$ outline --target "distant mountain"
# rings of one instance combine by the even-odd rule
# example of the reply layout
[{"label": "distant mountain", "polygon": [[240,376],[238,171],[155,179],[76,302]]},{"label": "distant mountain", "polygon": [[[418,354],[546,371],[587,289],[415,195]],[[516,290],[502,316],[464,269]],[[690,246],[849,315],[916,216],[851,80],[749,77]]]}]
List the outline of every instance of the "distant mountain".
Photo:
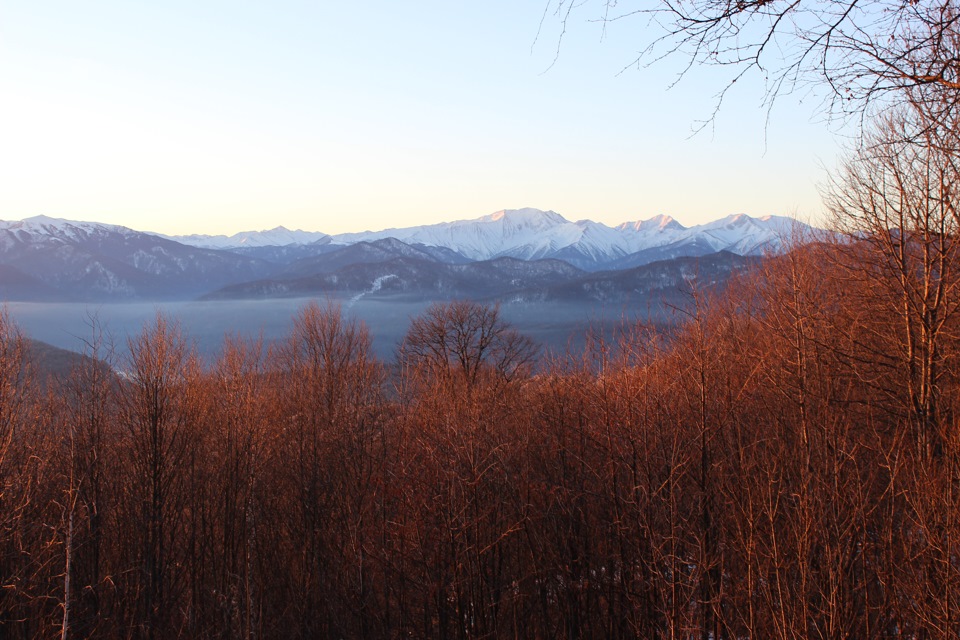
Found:
[{"label": "distant mountain", "polygon": [[584,272],[562,261],[556,260],[527,261],[506,257],[460,264],[445,263],[423,257],[401,256],[378,262],[351,262],[335,270],[300,276],[288,276],[232,285],[207,295],[205,299],[231,299],[336,295],[349,297],[374,296],[380,297],[399,296],[410,299],[453,299],[457,298],[488,299],[500,298],[512,291],[546,288],[582,276]]},{"label": "distant mountain", "polygon": [[333,236],[333,242],[341,244],[351,244],[362,241],[371,241],[391,237],[410,243],[446,247],[472,260],[487,260],[495,257],[506,256],[528,260],[541,258],[576,241],[581,234],[578,228],[553,211],[542,211],[535,209],[523,209],[493,213],[475,220],[465,220],[415,227],[387,229],[382,231],[342,234]]},{"label": "distant mountain", "polygon": [[329,241],[329,235],[319,232],[311,232],[299,230],[289,230],[282,226],[263,231],[250,231],[237,233],[230,236],[197,234],[174,236],[161,236],[180,243],[207,249],[230,249],[256,247],[279,247],[293,245],[308,245],[320,242]]},{"label": "distant mountain", "polygon": [[431,252],[409,245],[394,238],[390,237],[370,242],[364,241],[345,246],[339,245],[330,251],[323,254],[298,260],[289,265],[278,273],[276,277],[288,278],[334,272],[344,267],[355,264],[381,263],[398,258],[407,258],[432,262],[438,261]]},{"label": "distant mountain", "polygon": [[287,265],[299,260],[316,256],[341,249],[343,245],[334,245],[330,243],[330,237],[308,244],[271,245],[255,246],[243,246],[220,250],[264,261],[276,265]]},{"label": "distant mountain", "polygon": [[561,259],[587,270],[603,269],[635,255],[632,266],[667,256],[685,255],[682,248],[690,247],[693,255],[725,251],[741,255],[758,255],[767,250],[779,250],[781,239],[793,233],[809,233],[813,228],[789,218],[777,216],[753,218],[744,214],[734,215],[710,223],[686,228],[668,216],[657,216],[648,220],[625,223],[612,227],[587,220],[571,222],[555,212],[529,209],[503,210],[477,219],[381,231],[334,235],[331,241],[336,244],[348,244],[391,237],[410,243],[445,247],[473,260],[483,260],[501,256],[509,256],[527,260],[547,258]]},{"label": "distant mountain", "polygon": [[[648,220],[623,223],[614,227],[587,220],[571,222],[556,212],[528,208],[500,211],[480,218],[427,225],[329,236],[285,231],[248,232],[218,239],[218,247],[246,251],[251,246],[268,247],[271,241],[293,242],[284,246],[284,251],[292,256],[291,247],[303,247],[297,254],[298,259],[330,252],[337,246],[348,246],[393,238],[431,253],[434,257],[445,262],[488,260],[506,256],[525,260],[560,259],[586,270],[634,267],[657,260],[688,255],[697,256],[722,251],[743,255],[758,255],[766,251],[778,251],[783,238],[810,234],[814,229],[790,218],[778,216],[751,217],[744,214],[732,215],[716,221],[687,228],[668,216],[657,216]],[[206,245],[212,242],[211,236],[203,236],[199,242],[192,236],[181,236],[178,241]],[[268,260],[266,254],[255,254]]]},{"label": "distant mountain", "polygon": [[709,289],[724,285],[733,275],[746,269],[761,259],[755,256],[742,256],[726,251],[722,251],[698,257],[683,257],[657,261],[629,269],[588,273],[580,278],[556,284],[543,290],[525,291],[514,295],[513,300],[527,302],[562,301],[588,303],[608,303],[637,306],[667,302],[684,308],[690,302],[687,298],[695,285],[701,288]]},{"label": "distant mountain", "polygon": [[414,257],[398,257],[378,262],[353,262],[334,270],[310,275],[281,277],[231,285],[204,297],[209,300],[330,296],[357,300],[361,298],[420,300],[470,299],[528,303],[559,302],[590,304],[603,303],[631,305],[642,305],[654,298],[653,302],[678,301],[690,292],[693,281],[705,287],[714,287],[726,282],[731,275],[746,268],[759,258],[741,256],[728,252],[719,252],[698,258],[687,257],[661,261],[630,269],[598,272],[585,272],[563,261],[550,259],[528,261],[507,257],[456,265]]},{"label": "distant mountain", "polygon": [[502,297],[529,289],[534,297],[592,272],[627,270],[655,262],[727,252],[741,257],[779,251],[785,238],[814,234],[811,227],[780,216],[756,218],[740,214],[687,229],[666,215],[612,227],[586,220],[571,222],[551,210],[522,209],[502,211],[473,220],[337,236],[277,228],[264,232],[250,232],[228,236],[183,236],[181,240],[231,248],[205,248],[120,226],[62,220],[40,216],[17,222],[0,222],[0,297],[7,300],[95,301],[143,299],[186,299],[208,294],[212,297],[286,296],[336,292],[362,296],[369,293],[448,297]]},{"label": "distant mountain", "polygon": [[272,267],[265,262],[228,252],[201,249],[119,226],[69,221],[40,216],[16,222],[0,222],[0,294],[9,299],[99,300],[178,297],[198,294],[231,282],[254,279],[269,273]]}]

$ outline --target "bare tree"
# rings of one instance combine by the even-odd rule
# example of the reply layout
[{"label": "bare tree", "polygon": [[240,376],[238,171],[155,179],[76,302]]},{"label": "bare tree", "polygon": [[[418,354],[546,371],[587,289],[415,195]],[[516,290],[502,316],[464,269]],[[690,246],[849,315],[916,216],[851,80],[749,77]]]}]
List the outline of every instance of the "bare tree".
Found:
[{"label": "bare tree", "polygon": [[115,427],[117,379],[110,365],[113,358],[113,348],[98,319],[92,315],[88,320],[92,336],[84,342],[84,357],[75,364],[68,378],[58,386],[55,407],[68,451],[64,466],[68,484],[64,499],[65,511],[64,553],[65,557],[62,638],[87,636],[97,631],[104,589],[101,583],[105,572],[105,553],[111,493],[108,483],[108,469],[115,464],[117,435]]},{"label": "bare tree", "polygon": [[197,452],[195,444],[197,416],[192,402],[197,364],[193,353],[176,324],[158,313],[153,323],[129,341],[128,382],[122,387],[121,400],[122,419],[127,431],[128,492],[131,539],[136,541],[132,554],[136,559],[136,577],[128,595],[139,606],[134,619],[142,637],[152,639],[167,635],[183,611],[180,600],[185,590],[183,584],[185,531],[192,465],[191,459]]},{"label": "bare tree", "polygon": [[960,98],[960,62],[957,54],[960,41],[960,8],[955,0],[662,0],[652,6],[638,6],[610,0],[547,0],[544,16],[555,15],[566,32],[574,15],[592,9],[591,18],[609,24],[630,20],[646,21],[649,35],[638,48],[642,51],[632,63],[640,65],[667,56],[686,58],[689,67],[714,64],[731,70],[728,88],[750,71],[759,72],[766,79],[768,101],[809,83],[825,84],[830,90],[830,107],[834,113],[861,114],[873,104],[891,100],[899,103],[905,90],[927,90],[948,97],[953,107]]},{"label": "bare tree", "polygon": [[469,301],[457,301],[448,303],[437,303],[428,308],[423,315],[414,319],[400,347],[399,356],[403,367],[421,368],[440,376],[458,375],[471,386],[484,371],[491,371],[506,380],[528,373],[538,349],[532,341],[515,330],[501,318],[499,305],[489,306]]},{"label": "bare tree", "polygon": [[[960,301],[960,271],[955,267],[960,256],[960,213],[957,209],[960,162],[950,149],[955,133],[925,121],[923,112],[911,110],[888,115],[865,139],[865,144],[852,155],[841,174],[831,183],[824,198],[838,228],[855,239],[838,253],[846,261],[848,277],[862,282],[850,292],[866,292],[868,301],[889,324],[875,325],[879,346],[873,360],[886,363],[902,376],[889,383],[906,390],[905,409],[915,423],[917,444],[931,452],[943,448],[945,416],[941,400],[945,377],[951,372],[946,362],[945,342],[953,337]],[[897,338],[890,350],[888,330]]]},{"label": "bare tree", "polygon": [[43,429],[28,429],[43,424],[31,412],[30,372],[26,340],[5,309],[0,313],[0,579],[4,585],[0,592],[0,629],[21,624],[22,636],[28,636],[32,617],[34,630],[40,628],[39,612],[42,602],[32,584],[39,564],[45,561],[45,554],[36,553],[40,550],[42,528],[36,518],[42,499],[38,494],[39,473],[47,463],[43,456],[33,455],[33,450],[47,451]]},{"label": "bare tree", "polygon": [[374,445],[378,435],[382,368],[370,353],[371,340],[364,324],[343,316],[338,305],[331,303],[323,307],[311,302],[296,315],[292,333],[276,352],[274,370],[280,386],[277,391],[278,419],[284,428],[282,441],[277,443],[277,468],[284,507],[283,524],[290,551],[298,561],[291,564],[289,586],[297,622],[290,632],[293,637],[342,636],[353,631],[364,636],[377,608],[371,600],[370,585],[371,558],[366,537],[373,518],[371,499],[376,491]]}]

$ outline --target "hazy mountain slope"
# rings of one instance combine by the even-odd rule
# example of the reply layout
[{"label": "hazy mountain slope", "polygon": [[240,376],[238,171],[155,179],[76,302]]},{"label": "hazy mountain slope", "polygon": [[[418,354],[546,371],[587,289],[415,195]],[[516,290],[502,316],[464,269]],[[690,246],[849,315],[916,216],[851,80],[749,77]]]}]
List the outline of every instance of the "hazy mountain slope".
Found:
[{"label": "hazy mountain slope", "polygon": [[385,238],[380,240],[359,242],[348,246],[342,246],[321,255],[306,258],[295,261],[278,273],[275,277],[292,278],[334,272],[352,264],[379,263],[399,258],[406,258],[431,262],[437,261],[432,254],[419,248],[411,246],[394,238]]},{"label": "hazy mountain slope", "polygon": [[37,301],[52,301],[60,297],[56,289],[8,264],[0,264],[0,300]]},{"label": "hazy mountain slope", "polygon": [[342,245],[332,245],[329,237],[307,244],[269,245],[247,245],[222,249],[240,255],[264,261],[280,266],[284,266],[299,260],[316,256],[341,249]]},{"label": "hazy mountain slope", "polygon": [[8,274],[14,275],[18,272],[41,283],[57,293],[59,298],[75,300],[127,299],[131,298],[189,296],[233,281],[262,277],[273,269],[265,262],[228,252],[207,250],[180,244],[167,239],[118,226],[66,221],[41,216],[18,222],[0,222],[0,265],[8,266]]},{"label": "hazy mountain slope", "polygon": [[229,286],[207,295],[204,299],[242,299],[246,298],[342,295],[400,295],[408,297],[437,299],[498,297],[507,292],[534,287],[543,288],[581,276],[583,272],[564,262],[555,260],[527,261],[506,257],[463,264],[450,264],[414,257],[403,256],[380,262],[347,264],[332,272],[290,277],[268,279]]},{"label": "hazy mountain slope", "polygon": [[578,279],[556,284],[544,290],[523,291],[515,296],[514,300],[532,302],[555,301],[570,301],[642,305],[654,302],[682,301],[692,290],[693,285],[705,288],[711,288],[726,283],[732,275],[743,270],[756,263],[759,257],[741,256],[725,251],[698,257],[683,257],[654,262],[629,269],[590,273]]},{"label": "hazy mountain slope", "polygon": [[644,249],[609,262],[605,265],[604,270],[618,270],[629,269],[655,262],[685,257],[695,258],[727,250],[723,248],[718,249],[716,244],[701,236],[696,236],[691,238],[686,238],[664,245]]},{"label": "hazy mountain slope", "polygon": [[93,360],[89,356],[60,348],[41,341],[27,338],[25,342],[25,354],[29,363],[31,372],[40,383],[45,384],[51,380],[60,381],[66,381],[74,370],[82,366],[94,365],[100,369],[108,376],[113,376],[108,365],[104,362]]},{"label": "hazy mountain slope", "polygon": [[658,302],[665,298],[676,300],[689,293],[692,281],[709,288],[727,281],[732,274],[747,267],[760,258],[739,256],[728,252],[719,252],[698,258],[686,257],[661,261],[625,270],[586,273],[560,260],[525,261],[506,257],[460,265],[453,265],[407,257],[372,263],[352,263],[332,272],[296,277],[270,279],[228,286],[205,297],[209,299],[254,299],[276,297],[321,296],[351,297],[374,296],[385,299],[397,296],[407,299],[450,299],[463,298],[532,303],[549,302],[564,302],[585,304],[612,303],[642,306],[655,297]]}]

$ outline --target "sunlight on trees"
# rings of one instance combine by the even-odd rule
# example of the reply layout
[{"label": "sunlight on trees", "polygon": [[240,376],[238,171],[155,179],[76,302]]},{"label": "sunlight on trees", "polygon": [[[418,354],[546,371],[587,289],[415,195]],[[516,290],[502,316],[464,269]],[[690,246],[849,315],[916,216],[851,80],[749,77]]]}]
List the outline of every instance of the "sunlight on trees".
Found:
[{"label": "sunlight on trees", "polygon": [[489,371],[506,380],[528,373],[538,350],[531,340],[514,329],[500,317],[499,306],[488,306],[468,301],[456,301],[449,303],[437,303],[428,308],[423,315],[414,319],[399,349],[399,357],[403,366],[417,368],[421,367],[438,376],[459,375],[470,385],[475,384],[482,372]]},{"label": "sunlight on trees", "polygon": [[[411,337],[428,336],[431,349],[391,370],[370,356],[367,330],[334,305],[308,305],[297,315],[287,338],[274,346],[231,336],[216,361],[202,367],[175,322],[160,315],[131,340],[117,370],[83,359],[69,377],[47,381],[44,395],[16,329],[5,319],[0,349],[5,434],[0,619],[6,637],[174,638],[459,637],[730,638],[858,637],[949,638],[960,632],[960,499],[960,435],[951,427],[960,402],[960,382],[951,370],[960,352],[957,315],[903,301],[927,278],[953,277],[944,261],[923,262],[945,239],[914,224],[904,233],[869,231],[876,214],[859,207],[866,220],[857,238],[802,244],[736,277],[721,291],[701,291],[686,323],[668,330],[628,324],[613,343],[595,335],[586,354],[537,359],[520,350],[526,370],[498,368],[494,337],[513,331],[490,308],[475,304],[439,305],[411,322]],[[910,327],[919,332],[925,316],[936,316],[936,421],[921,422],[910,381]],[[911,155],[867,154],[851,159],[852,175],[903,175],[898,184],[912,184],[930,164]],[[861,181],[839,182],[837,196],[863,194]],[[930,202],[892,192],[889,204]],[[478,332],[458,342],[454,327]],[[450,354],[471,348],[465,360]]]}]

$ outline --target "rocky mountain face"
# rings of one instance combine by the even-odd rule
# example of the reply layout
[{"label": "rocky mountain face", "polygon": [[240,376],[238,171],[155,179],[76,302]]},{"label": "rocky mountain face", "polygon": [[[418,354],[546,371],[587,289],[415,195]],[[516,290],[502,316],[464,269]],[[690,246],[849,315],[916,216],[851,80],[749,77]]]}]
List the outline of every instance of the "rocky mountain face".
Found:
[{"label": "rocky mountain face", "polygon": [[8,300],[90,301],[209,298],[220,299],[311,295],[376,296],[534,300],[634,300],[647,289],[683,287],[696,257],[700,279],[724,278],[749,262],[745,258],[781,250],[786,238],[805,239],[817,233],[813,228],[783,217],[752,218],[743,214],[688,228],[665,216],[610,227],[590,221],[570,222],[555,212],[525,209],[501,211],[478,219],[398,229],[331,236],[315,232],[289,231],[283,228],[225,236],[164,237],[119,226],[36,217],[16,222],[0,222],[0,296]]}]

